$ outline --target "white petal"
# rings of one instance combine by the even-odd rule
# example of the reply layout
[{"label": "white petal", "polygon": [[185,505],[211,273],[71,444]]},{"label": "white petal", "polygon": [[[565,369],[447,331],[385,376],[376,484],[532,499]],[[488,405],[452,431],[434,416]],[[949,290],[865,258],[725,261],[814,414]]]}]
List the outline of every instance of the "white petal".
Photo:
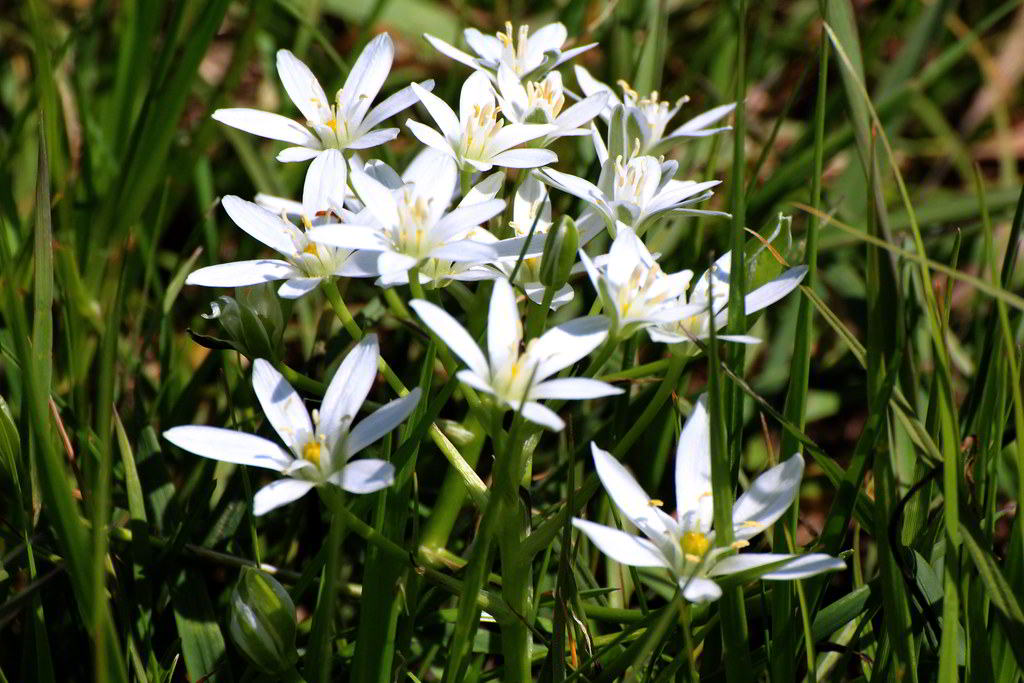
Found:
[{"label": "white petal", "polygon": [[352,429],[345,444],[346,455],[350,457],[372,444],[403,422],[415,408],[419,401],[421,391],[417,387],[403,397],[394,400],[386,404],[364,419]]},{"label": "white petal", "polygon": [[374,38],[363,50],[352,67],[338,97],[338,106],[353,124],[358,125],[380,90],[391,68],[394,54],[394,45],[388,33],[381,33]]},{"label": "white petal", "polygon": [[293,458],[279,446],[271,441],[255,435],[227,429],[197,425],[189,425],[171,428],[163,433],[165,439],[182,449],[204,457],[226,462],[282,471],[291,464]]},{"label": "white petal", "polygon": [[398,206],[392,191],[362,170],[357,163],[353,163],[350,175],[350,182],[360,199],[374,217],[385,227],[395,226],[399,224]]},{"label": "white petal", "polygon": [[479,391],[492,395],[496,392],[486,379],[467,369],[457,371],[456,376],[462,382]]},{"label": "white petal", "polygon": [[[476,71],[468,77],[461,87],[460,94],[458,121],[460,125],[459,132],[454,139],[460,138],[462,126],[466,124],[478,109],[483,109],[489,105],[493,107],[495,102],[488,74],[480,71]],[[443,132],[448,136],[448,130],[442,126]]]},{"label": "white petal", "polygon": [[325,212],[344,205],[346,188],[347,166],[342,155],[338,150],[331,149],[320,152],[307,169],[303,187],[302,204],[306,215],[311,221],[319,212]]},{"label": "white petal", "polygon": [[623,393],[622,389],[598,380],[586,378],[567,377],[549,380],[535,386],[531,392],[531,398],[538,399],[550,399],[583,400],[614,395]]},{"label": "white petal", "polygon": [[735,110],[736,103],[731,103],[716,107],[693,118],[683,124],[673,131],[669,136],[673,136],[685,133],[691,133],[704,129],[709,125],[718,121],[727,116]]},{"label": "white petal", "polygon": [[333,450],[339,435],[347,433],[351,427],[354,418],[369,392],[377,375],[379,352],[378,340],[376,334],[369,334],[362,339],[346,356],[339,366],[326,390],[320,409],[318,432],[327,435],[328,445]]},{"label": "white petal", "polygon": [[489,377],[489,367],[486,359],[479,347],[464,327],[445,311],[432,303],[422,300],[413,300],[409,304],[426,325],[432,331],[477,375],[483,377]]},{"label": "white petal", "polygon": [[638,265],[648,269],[653,263],[649,252],[632,229],[624,228],[618,232],[610,248],[606,273],[609,280],[617,286],[622,286],[627,283]]},{"label": "white petal", "polygon": [[548,124],[511,124],[505,126],[493,136],[488,146],[489,151],[495,153],[504,151],[529,141],[543,137],[556,131],[558,127]]},{"label": "white petal", "polygon": [[254,203],[233,195],[223,197],[222,204],[225,210],[236,225],[251,236],[268,246],[283,254],[291,256],[296,254],[296,247],[290,235],[298,230],[279,216],[275,215]]},{"label": "white petal", "polygon": [[843,570],[847,567],[842,560],[825,554],[813,553],[800,555],[765,553],[743,553],[724,558],[716,563],[710,570],[710,575],[726,575],[751,570],[792,560],[763,574],[759,578],[771,580],[788,580],[804,578],[829,571]]},{"label": "white petal", "polygon": [[505,179],[505,172],[499,171],[489,175],[472,187],[466,195],[459,203],[460,208],[493,200],[501,190]]},{"label": "white petal", "polygon": [[490,300],[487,321],[487,341],[490,366],[495,373],[518,358],[523,331],[514,291],[507,280],[497,280],[494,284]]},{"label": "white petal", "polygon": [[482,57],[489,61],[496,62],[501,58],[502,52],[502,45],[495,36],[487,35],[474,28],[469,28],[464,31],[464,38],[469,47]]},{"label": "white petal", "polygon": [[185,282],[185,284],[212,287],[237,287],[248,286],[288,278],[297,274],[296,268],[286,261],[263,259],[221,264],[205,267],[190,273]]},{"label": "white petal", "polygon": [[561,431],[565,427],[565,423],[555,412],[539,403],[532,401],[528,401],[519,408],[524,418],[531,422],[535,423],[557,432]]},{"label": "white petal", "polygon": [[302,497],[315,485],[310,481],[286,478],[275,481],[262,488],[253,496],[253,516],[261,516],[279,507],[292,502]]},{"label": "white petal", "polygon": [[609,453],[599,448],[592,441],[591,448],[598,476],[609,496],[620,511],[639,529],[658,544],[669,535],[669,528],[663,517],[664,513],[652,503],[652,499],[623,465]]},{"label": "white petal", "polygon": [[329,481],[339,486],[349,493],[358,494],[369,494],[391,486],[394,482],[395,469],[393,465],[387,461],[376,459],[360,459],[349,463],[340,471],[331,476]]},{"label": "white petal", "polygon": [[433,47],[446,56],[462,63],[474,69],[479,67],[477,60],[472,56],[465,52],[429,34],[424,33],[423,36]]},{"label": "white petal", "polygon": [[281,298],[290,300],[297,299],[307,294],[317,287],[324,278],[319,277],[297,277],[286,280],[278,289],[278,294]]},{"label": "white petal", "polygon": [[[387,98],[367,113],[360,126],[361,131],[368,131],[378,124],[415,104],[419,99],[415,91],[411,86],[407,86]],[[432,91],[434,84],[434,80],[427,80],[415,85],[424,90]]]},{"label": "white petal", "polygon": [[411,88],[436,123],[441,132],[449,142],[457,141],[461,135],[461,128],[459,120],[454,111],[440,98],[416,84],[411,84]]},{"label": "white petal", "polygon": [[396,138],[400,132],[400,128],[387,128],[366,132],[349,142],[346,148],[352,150],[366,149],[378,146],[386,143]]},{"label": "white petal", "polygon": [[576,65],[574,71],[578,84],[585,95],[589,96],[600,93],[607,93],[608,98],[608,105],[620,104],[620,101],[612,89],[607,85],[595,79],[586,68]]},{"label": "white petal", "polygon": [[744,302],[745,313],[749,315],[770,305],[784,297],[799,285],[807,272],[807,266],[797,266],[786,271],[776,278],[746,295]]},{"label": "white petal", "polygon": [[557,188],[572,195],[590,202],[594,201],[603,194],[599,188],[590,182],[577,176],[546,168],[541,173],[541,177]]},{"label": "white petal", "polygon": [[645,539],[634,536],[620,530],[580,519],[574,518],[572,522],[574,527],[583,532],[600,551],[612,559],[622,564],[639,567],[668,567],[668,563],[654,544]]},{"label": "white petal", "polygon": [[[609,100],[608,92],[600,92],[590,96],[566,109],[557,117],[556,122],[560,129],[575,129],[591,121],[603,111]],[[589,134],[588,130],[583,134]]]},{"label": "white petal", "polygon": [[269,362],[261,358],[254,361],[252,373],[253,388],[268,420],[283,440],[296,455],[301,455],[303,446],[313,438],[313,427],[307,410],[302,400],[294,389]]},{"label": "white petal", "polygon": [[701,532],[707,533],[710,529],[713,515],[713,503],[711,477],[710,432],[710,419],[707,408],[707,394],[700,396],[694,404],[693,409],[683,428],[676,451],[675,472],[675,481],[677,501],[677,512],[684,527],[692,528],[699,523]]},{"label": "white petal", "polygon": [[400,271],[407,271],[418,263],[418,259],[408,255],[399,253],[392,251],[383,251],[377,255],[376,268],[381,275],[388,275]]},{"label": "white petal", "polygon": [[314,227],[306,233],[311,241],[330,246],[348,249],[364,249],[374,251],[381,251],[389,246],[384,240],[379,229],[369,226],[345,224],[347,225],[334,224]]},{"label": "white petal", "polygon": [[466,239],[454,241],[431,250],[430,254],[432,258],[457,262],[489,262],[498,259],[498,253],[493,245]]},{"label": "white petal", "polygon": [[319,143],[314,147],[289,147],[282,150],[276,155],[276,160],[283,163],[302,162],[315,158],[321,152]]},{"label": "white petal", "polygon": [[539,381],[571,365],[587,355],[606,339],[608,332],[608,320],[600,316],[589,316],[574,319],[550,329],[537,339],[532,348],[533,352],[543,359],[537,369],[536,376]]},{"label": "white petal", "polygon": [[498,153],[491,158],[491,164],[508,168],[536,168],[557,162],[557,156],[554,152],[545,149],[517,148]]},{"label": "white petal", "polygon": [[407,120],[405,125],[414,136],[422,143],[433,149],[451,156],[454,158],[455,154],[452,144],[441,133],[430,127],[416,121],[411,120]]},{"label": "white petal", "polygon": [[713,581],[709,579],[694,576],[687,578],[680,578],[678,581],[680,588],[682,589],[684,598],[691,603],[704,603],[718,600],[722,594],[721,588]]},{"label": "white petal", "polygon": [[792,457],[761,474],[737,500],[733,508],[734,534],[737,540],[748,539],[762,532],[784,514],[796,498],[798,493],[803,474],[804,462],[801,454],[794,454]]},{"label": "white petal", "polygon": [[280,115],[255,109],[243,108],[217,109],[211,116],[216,120],[224,124],[258,136],[290,143],[298,146],[319,149],[321,145],[317,137],[306,128],[297,122]]},{"label": "white petal", "polygon": [[445,215],[441,219],[431,230],[432,236],[441,241],[445,241],[450,237],[460,234],[480,225],[500,213],[505,207],[505,201],[500,199],[490,200],[459,207]]},{"label": "white petal", "polygon": [[289,51],[282,49],[276,53],[276,64],[279,77],[289,97],[302,114],[308,121],[323,124],[330,116],[330,102],[318,81],[309,68]]}]

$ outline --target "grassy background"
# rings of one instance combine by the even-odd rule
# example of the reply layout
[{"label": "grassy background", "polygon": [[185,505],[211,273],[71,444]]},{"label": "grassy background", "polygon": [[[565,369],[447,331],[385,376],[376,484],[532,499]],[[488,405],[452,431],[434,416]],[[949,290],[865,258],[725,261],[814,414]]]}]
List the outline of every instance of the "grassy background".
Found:
[{"label": "grassy background", "polygon": [[[1020,189],[1024,15],[1017,2],[825,2],[829,34],[816,1],[704,2],[649,0],[445,4],[434,0],[28,1],[0,8],[0,410],[0,669],[7,680],[252,678],[255,674],[226,638],[227,598],[240,566],[257,557],[276,566],[300,609],[300,646],[309,639],[328,524],[312,496],[252,526],[247,514],[251,474],[170,449],[157,435],[177,423],[259,426],[243,360],[234,352],[204,348],[185,331],[223,338],[226,332],[201,316],[216,293],[181,286],[191,268],[261,253],[218,209],[218,196],[264,192],[296,197],[304,168],[272,161],[277,146],[215,124],[208,115],[218,105],[254,106],[295,115],[272,70],[275,49],[292,48],[334,92],[360,48],[380,29],[392,32],[397,54],[387,93],[414,79],[436,78],[438,94],[452,102],[467,71],[431,51],[420,32],[455,41],[465,25],[497,31],[507,17],[539,25],[558,18],[580,39],[601,44],[578,60],[606,83],[624,77],[642,92],[657,88],[664,98],[692,97],[679,121],[746,92],[738,166],[732,135],[701,140],[679,149],[680,177],[724,179],[715,202],[760,231],[781,211],[794,214],[790,262],[817,259],[813,285],[755,324],[769,342],[746,352],[744,387],[722,378],[738,409],[728,423],[742,479],[801,446],[811,458],[795,543],[853,552],[850,571],[831,581],[745,594],[750,663],[761,678],[786,682],[814,667],[837,679],[1014,680],[1024,661],[1024,533],[1015,509],[1024,481],[1019,366],[1022,274],[1013,269],[1020,219],[1012,220]],[[444,664],[455,611],[450,593],[379,557],[351,532],[344,538],[334,673],[357,681],[431,677]],[[631,582],[588,551],[563,553],[559,536],[535,568],[539,596],[572,583],[565,615],[542,604],[538,641],[554,649],[570,642],[579,680],[611,680],[624,670],[647,681],[683,677],[681,635],[656,629],[643,594],[590,590]],[[423,445],[416,480],[397,493],[352,501],[354,514],[408,547],[417,538],[436,552],[432,570],[456,576],[476,523],[470,507],[446,521],[430,513],[446,475],[433,445]],[[290,307],[259,291],[244,295],[277,321],[269,341],[291,366],[313,378],[325,378],[349,342],[318,293]],[[677,421],[708,377],[701,363],[690,370],[626,459],[652,493],[672,493],[667,472]],[[380,329],[383,353],[408,386],[421,383],[422,338],[386,313],[377,289],[353,281],[345,294],[361,325]],[[686,220],[660,229],[650,238],[666,269],[702,268],[738,234],[727,222]],[[565,454],[576,450],[570,434],[538,453],[533,504],[545,514],[566,498]],[[606,421],[611,444],[628,433],[658,387],[643,377],[608,417],[580,417],[572,433],[589,435]],[[724,676],[718,607],[693,614],[702,676]],[[585,143],[559,146],[560,168],[585,173],[592,160]],[[472,672],[493,668],[497,647],[485,628],[473,643]],[[405,131],[379,154],[400,167],[417,148]],[[536,673],[558,681],[574,672],[541,648]],[[391,614],[393,633],[362,624],[367,613]],[[636,362],[658,362],[665,348],[643,343]],[[410,524],[386,529],[396,505],[411,514]],[[454,401],[440,417],[461,421],[464,407]],[[578,311],[592,293],[579,282]],[[737,7],[744,10],[746,32],[737,31]],[[468,459],[481,443],[459,443]]]}]

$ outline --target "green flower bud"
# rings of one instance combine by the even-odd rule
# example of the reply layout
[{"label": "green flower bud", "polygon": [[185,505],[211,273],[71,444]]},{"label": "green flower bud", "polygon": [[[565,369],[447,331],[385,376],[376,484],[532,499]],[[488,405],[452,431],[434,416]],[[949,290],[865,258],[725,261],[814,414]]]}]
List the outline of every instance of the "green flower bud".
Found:
[{"label": "green flower bud", "polygon": [[292,667],[297,659],[296,642],[296,618],[294,604],[284,587],[268,574],[248,565],[242,569],[238,582],[232,592],[229,632],[235,644],[255,666],[268,673],[280,673]]},{"label": "green flower bud", "polygon": [[212,312],[202,317],[217,321],[226,335],[226,340],[192,334],[196,341],[211,348],[233,348],[250,359],[263,358],[272,360],[277,358],[283,332],[285,316],[276,293],[265,285],[239,289],[237,299],[227,296],[221,296],[211,304]]},{"label": "green flower bud", "polygon": [[557,289],[565,285],[571,273],[571,269],[575,263],[579,246],[579,234],[575,222],[569,216],[564,216],[556,227],[551,228],[547,234],[541,261],[539,276],[541,283],[548,287]]}]

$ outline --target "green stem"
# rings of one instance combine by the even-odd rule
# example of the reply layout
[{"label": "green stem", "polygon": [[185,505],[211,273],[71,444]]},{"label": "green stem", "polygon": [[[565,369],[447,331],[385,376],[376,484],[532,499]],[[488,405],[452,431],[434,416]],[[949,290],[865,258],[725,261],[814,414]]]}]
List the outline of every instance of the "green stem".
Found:
[{"label": "green stem", "polygon": [[540,305],[533,302],[527,297],[527,305],[528,309],[526,329],[525,342],[539,336],[543,330],[548,316],[555,291],[553,287],[546,287],[544,292],[543,301]]},{"label": "green stem", "polygon": [[306,656],[307,664],[307,677],[314,681],[321,681],[326,683],[332,679],[330,674],[332,657],[331,646],[338,589],[338,580],[340,557],[346,518],[341,512],[345,510],[341,489],[333,486],[328,486],[320,489],[331,518],[327,541],[327,555],[324,568]]},{"label": "green stem", "polygon": [[636,441],[646,430],[672,392],[676,390],[680,378],[688,360],[688,356],[680,355],[673,355],[670,359],[666,374],[653,397],[633,425],[622,438],[614,450],[615,456],[622,457]]}]

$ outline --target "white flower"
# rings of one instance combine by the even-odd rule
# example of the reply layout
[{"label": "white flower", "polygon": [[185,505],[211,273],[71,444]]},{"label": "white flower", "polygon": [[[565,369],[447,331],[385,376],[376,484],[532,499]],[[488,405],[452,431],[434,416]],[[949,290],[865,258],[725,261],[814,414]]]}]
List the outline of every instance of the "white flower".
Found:
[{"label": "white flower", "polygon": [[580,128],[588,123],[604,109],[608,98],[608,93],[597,93],[564,109],[565,97],[561,74],[556,71],[550,72],[539,82],[529,81],[521,82],[508,66],[503,64],[499,68],[497,77],[498,89],[498,99],[503,115],[510,121],[518,124],[537,123],[554,125],[556,129],[541,139],[540,146],[546,146],[557,138],[565,136],[583,136],[591,134],[588,128]]},{"label": "white flower", "polygon": [[[731,253],[726,253],[697,281],[689,295],[680,297],[680,302],[696,308],[696,312],[690,313],[679,318],[648,329],[648,334],[653,341],[671,344],[706,339],[710,334],[713,320],[716,332],[727,324],[730,285]],[[749,315],[761,310],[785,297],[799,285],[807,272],[807,267],[802,265],[788,269],[772,280],[746,294],[744,298],[744,313]],[[759,338],[744,335],[717,335],[719,340],[743,343],[759,343]]]},{"label": "white flower", "polygon": [[520,25],[517,33],[510,21],[505,23],[505,32],[499,32],[494,36],[488,36],[474,28],[464,30],[464,40],[475,53],[475,57],[429,34],[424,34],[424,38],[439,52],[476,70],[481,70],[493,76],[502,65],[506,66],[520,79],[538,78],[554,68],[597,45],[593,43],[563,51],[562,47],[567,39],[567,30],[562,23],[548,24],[530,35],[528,26]]},{"label": "white flower", "polygon": [[[187,277],[185,284],[214,287],[241,287],[279,280],[285,280],[277,292],[281,297],[291,299],[301,297],[316,287],[322,280],[336,276],[369,277],[377,273],[367,269],[367,264],[347,250],[323,246],[309,240],[311,231],[331,220],[329,216],[342,205],[345,193],[345,164],[338,150],[330,150],[315,159],[306,176],[300,215],[306,230],[300,229],[283,215],[276,214],[256,204],[232,195],[223,198],[222,204],[234,223],[251,236],[283,255],[285,259],[260,259],[221,264],[198,269]],[[332,224],[326,227],[338,229],[342,226]]]},{"label": "white flower", "polygon": [[379,352],[376,335],[366,336],[344,359],[327,388],[319,411],[314,410],[311,418],[299,396],[288,382],[266,360],[258,359],[253,363],[253,388],[269,422],[287,446],[287,450],[270,440],[248,433],[227,429],[197,425],[175,427],[164,432],[164,437],[173,444],[197,455],[221,461],[270,469],[285,475],[255,493],[252,512],[258,516],[301,497],[314,487],[330,483],[354,494],[371,493],[391,485],[394,480],[394,466],[385,460],[366,458],[351,461],[352,457],[391,431],[407,418],[419,401],[420,390],[416,388],[404,397],[391,401],[352,427],[353,422],[376,377]]},{"label": "white flower", "polygon": [[587,399],[619,394],[622,390],[600,381],[587,378],[547,378],[585,357],[607,337],[607,321],[599,316],[574,319],[551,329],[527,344],[524,351],[520,352],[523,330],[513,289],[506,280],[497,280],[494,284],[488,315],[487,341],[488,351],[487,357],[463,326],[441,308],[424,300],[412,300],[410,305],[424,322],[469,368],[456,373],[459,379],[477,390],[493,395],[498,404],[522,411],[523,418],[557,431],[564,429],[564,423],[555,412],[539,403],[541,399]]},{"label": "white flower", "polygon": [[602,312],[611,318],[614,332],[620,338],[628,337],[637,330],[661,323],[669,323],[700,311],[699,304],[686,304],[685,293],[693,275],[692,271],[686,270],[671,274],[664,273],[642,241],[631,228],[622,227],[619,231],[602,266],[598,266],[581,250],[580,255],[587,272],[602,301]]},{"label": "white flower", "polygon": [[[353,163],[350,175],[352,185],[366,207],[355,219],[364,223],[339,226],[322,226],[311,231],[310,237],[318,243],[344,248],[361,250],[376,254],[376,274],[386,275],[409,269],[431,258],[461,262],[477,262],[497,258],[499,251],[492,245],[467,239],[466,235],[474,228],[501,212],[506,204],[503,200],[493,199],[462,205],[446,213],[457,182],[457,175],[453,162],[448,158],[437,154],[431,167],[424,165],[416,180],[392,187],[383,183]],[[383,169],[377,169],[376,174],[387,174]]]},{"label": "white flower", "polygon": [[667,213],[726,216],[721,212],[695,209],[690,207],[713,196],[711,191],[720,181],[681,181],[672,179],[679,165],[673,161],[661,161],[651,156],[635,156],[626,161],[620,156],[604,162],[597,185],[577,176],[547,168],[540,171],[542,179],[557,188],[584,200],[601,213],[611,234],[615,235],[620,224],[631,227],[640,235],[656,219]]},{"label": "white flower", "polygon": [[485,172],[496,166],[512,168],[535,168],[558,161],[555,153],[548,150],[521,148],[517,146],[555,132],[556,126],[548,124],[506,124],[497,117],[499,112],[491,84],[483,72],[475,72],[464,83],[461,90],[459,116],[443,100],[415,84],[411,86],[438,126],[441,132],[419,122],[408,120],[405,124],[422,143],[451,157],[463,171],[468,168]]},{"label": "white flower", "polygon": [[[365,149],[388,142],[397,136],[399,128],[375,129],[382,122],[417,102],[416,94],[407,86],[374,107],[370,108],[390,71],[394,54],[394,46],[389,34],[383,33],[374,38],[364,49],[350,71],[343,87],[337,92],[334,106],[329,100],[319,82],[307,66],[286,49],[277,52],[277,68],[279,76],[289,97],[306,120],[308,127],[281,115],[248,108],[219,109],[213,113],[213,118],[225,124],[256,135],[293,144],[278,154],[277,159],[283,162],[305,161],[315,157],[323,150]],[[431,89],[434,82],[426,81],[416,87]]]},{"label": "white flower", "polygon": [[686,122],[666,135],[667,125],[689,99],[684,97],[671,104],[659,98],[657,90],[643,98],[624,81],[620,80],[618,84],[624,90],[621,101],[609,86],[597,80],[583,67],[578,65],[573,68],[581,89],[587,97],[604,92],[608,97],[607,104],[601,116],[610,122],[613,109],[621,104],[625,109],[625,117],[634,119],[640,142],[638,153],[653,155],[660,154],[676,143],[685,139],[704,137],[730,130],[731,126],[710,127],[733,112],[735,108],[735,103],[718,106]]},{"label": "white flower", "polygon": [[620,511],[646,538],[638,537],[620,530],[580,519],[573,519],[574,526],[587,535],[598,549],[615,561],[631,566],[665,568],[671,572],[689,602],[705,602],[718,599],[722,592],[714,578],[742,572],[772,580],[791,580],[846,568],[841,560],[825,554],[734,553],[749,544],[749,540],[767,529],[787,510],[797,497],[805,463],[799,453],[764,473],[734,502],[732,524],[735,541],[731,547],[714,547],[713,515],[709,429],[710,423],[703,396],[697,403],[682,432],[676,454],[675,479],[677,512],[675,518],[660,510],[661,502],[649,497],[624,466],[612,456],[591,443],[597,473],[609,496]]}]

